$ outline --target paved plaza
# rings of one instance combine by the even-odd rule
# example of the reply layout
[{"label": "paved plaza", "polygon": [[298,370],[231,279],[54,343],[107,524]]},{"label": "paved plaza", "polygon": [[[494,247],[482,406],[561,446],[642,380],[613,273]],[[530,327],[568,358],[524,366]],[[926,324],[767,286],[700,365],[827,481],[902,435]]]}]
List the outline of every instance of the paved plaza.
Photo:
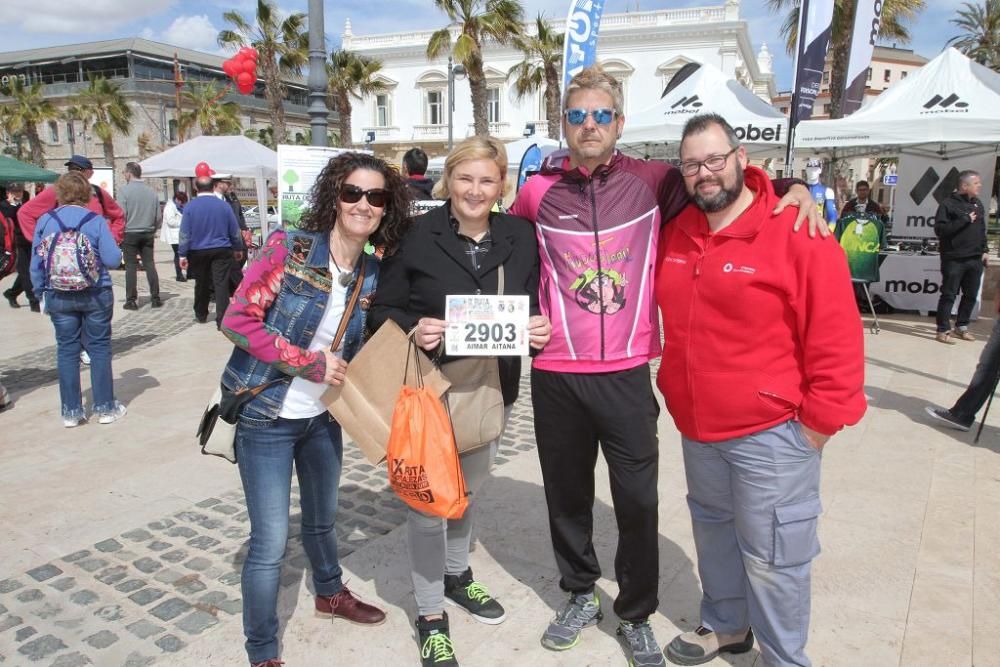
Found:
[{"label": "paved plaza", "polygon": [[[211,326],[193,322],[193,283],[174,283],[168,250],[157,246],[165,306],[153,311],[140,274],[140,311],[121,311],[123,272],[114,272],[117,299],[114,326],[115,390],[130,412],[120,423],[66,429],[61,425],[52,328],[45,316],[0,305],[0,375],[16,405],[0,415],[0,517],[7,537],[0,544],[0,664],[52,667],[170,665],[244,665],[239,583],[249,527],[236,467],[200,454],[192,434],[232,346]],[[824,452],[822,553],[815,563],[812,629],[808,650],[816,666],[1000,667],[1000,406],[991,413],[978,446],[971,434],[929,427],[922,408],[929,402],[950,405],[969,379],[991,322],[974,323],[980,340],[946,347],[934,341],[931,318],[884,317],[880,336],[866,332],[868,414],[860,425],[835,436]],[[526,379],[494,472],[478,504],[472,568],[510,612],[504,624],[490,627],[452,613],[452,633],[462,665],[624,665],[612,612],[569,653],[554,654],[540,647],[538,636],[564,598],[552,558]],[[401,503],[388,491],[383,467],[370,466],[355,447],[347,445],[337,526],[347,586],[388,610],[388,623],[371,629],[313,617],[308,566],[295,525],[298,511],[293,490],[293,524],[281,595],[283,658],[290,665],[418,665]],[[660,417],[660,607],[652,622],[661,644],[698,624],[699,585],[677,432],[665,411]],[[595,507],[596,544],[605,574],[598,589],[609,604],[616,592],[612,566],[616,532],[603,462]],[[761,664],[757,650],[709,664],[747,666]]]}]

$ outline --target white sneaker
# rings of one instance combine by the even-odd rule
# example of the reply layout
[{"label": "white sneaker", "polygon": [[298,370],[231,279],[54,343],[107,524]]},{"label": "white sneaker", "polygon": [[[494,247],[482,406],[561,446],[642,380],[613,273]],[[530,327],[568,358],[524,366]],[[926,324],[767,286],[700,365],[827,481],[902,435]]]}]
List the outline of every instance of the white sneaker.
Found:
[{"label": "white sneaker", "polygon": [[78,426],[86,421],[86,417],[62,417],[64,427],[68,428],[72,428]]},{"label": "white sneaker", "polygon": [[80,358],[82,365],[90,365],[91,359],[89,355],[86,350],[81,350]]},{"label": "white sneaker", "polygon": [[105,412],[101,414],[98,420],[99,424],[110,424],[125,416],[127,412],[126,406],[116,401],[116,406],[114,410],[110,412]]}]

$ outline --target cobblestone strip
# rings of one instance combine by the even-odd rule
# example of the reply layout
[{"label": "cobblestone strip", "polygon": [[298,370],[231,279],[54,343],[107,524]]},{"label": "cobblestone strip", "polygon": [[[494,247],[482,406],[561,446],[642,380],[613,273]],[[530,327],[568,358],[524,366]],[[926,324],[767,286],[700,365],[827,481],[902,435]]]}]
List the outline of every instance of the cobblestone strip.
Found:
[{"label": "cobblestone strip", "polygon": [[[0,664],[81,667],[87,665],[137,667],[154,663],[170,664],[170,657],[223,622],[241,623],[240,571],[245,558],[249,524],[242,489],[235,489],[200,502],[190,508],[104,540],[23,573],[0,580]],[[387,487],[384,466],[372,466],[351,443],[345,450],[336,532],[342,558],[404,523],[406,506]],[[522,399],[517,403],[497,457],[497,466],[535,447],[527,378],[522,378]],[[298,487],[293,484],[289,538],[281,586],[299,586],[308,563],[301,543]]]}]

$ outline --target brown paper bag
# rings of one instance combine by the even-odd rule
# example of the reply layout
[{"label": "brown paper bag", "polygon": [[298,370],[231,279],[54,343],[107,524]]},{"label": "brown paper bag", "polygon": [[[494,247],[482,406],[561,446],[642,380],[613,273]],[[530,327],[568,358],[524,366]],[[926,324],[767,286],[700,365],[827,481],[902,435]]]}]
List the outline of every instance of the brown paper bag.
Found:
[{"label": "brown paper bag", "polygon": [[[407,336],[393,320],[387,320],[349,363],[344,383],[339,386],[330,386],[321,399],[342,428],[356,443],[371,463],[376,465],[384,460],[392,422],[393,412],[407,372],[406,385],[417,385],[415,364],[412,357],[407,370],[407,358],[409,343]],[[419,350],[419,366],[424,385],[429,387],[438,398],[449,388],[450,383],[425,354]]]}]

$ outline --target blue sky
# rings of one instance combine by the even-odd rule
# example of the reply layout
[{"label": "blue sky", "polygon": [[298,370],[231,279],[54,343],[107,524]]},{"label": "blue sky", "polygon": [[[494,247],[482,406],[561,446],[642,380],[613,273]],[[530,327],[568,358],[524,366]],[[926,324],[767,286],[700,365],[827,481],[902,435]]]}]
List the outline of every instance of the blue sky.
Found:
[{"label": "blue sky", "polygon": [[[5,27],[2,47],[5,51],[133,36],[138,36],[205,51],[218,51],[214,37],[225,25],[221,14],[232,8],[251,17],[257,0],[4,0]],[[328,38],[334,45],[339,42],[345,19],[351,18],[354,34],[362,34],[436,28],[444,25],[446,18],[429,0],[369,0],[345,2],[325,2],[325,28]],[[743,0],[740,14],[748,23],[755,50],[765,41],[775,57],[775,68],[779,90],[791,87],[791,61],[785,52],[778,32],[782,18],[769,13],[763,0]],[[930,59],[941,51],[949,37],[957,32],[948,21],[962,4],[961,0],[927,0],[928,7],[911,29],[914,38],[909,47]],[[724,0],[607,0],[605,12],[713,5],[722,4]],[[547,16],[563,20],[569,0],[522,0],[529,18],[543,11]],[[279,6],[286,11],[305,11],[307,0],[279,0]]]}]

